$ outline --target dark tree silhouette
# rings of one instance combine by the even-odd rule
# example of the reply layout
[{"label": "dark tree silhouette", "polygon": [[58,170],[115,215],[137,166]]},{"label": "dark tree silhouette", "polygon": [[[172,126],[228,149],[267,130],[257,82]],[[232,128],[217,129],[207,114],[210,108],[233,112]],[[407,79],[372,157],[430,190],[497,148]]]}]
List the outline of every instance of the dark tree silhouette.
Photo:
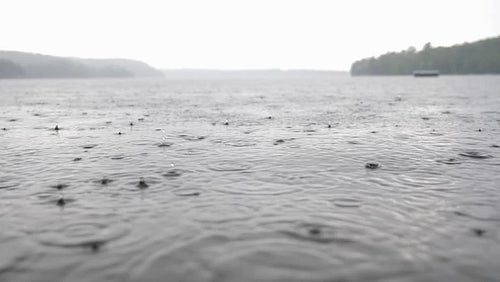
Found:
[{"label": "dark tree silhouette", "polygon": [[351,67],[351,75],[410,75],[414,70],[430,69],[437,70],[444,74],[487,74],[500,73],[500,37],[496,37],[449,47],[432,47],[431,43],[425,44],[423,50],[417,53],[414,46],[398,53],[394,52],[390,52],[376,58],[367,58],[353,63]]}]

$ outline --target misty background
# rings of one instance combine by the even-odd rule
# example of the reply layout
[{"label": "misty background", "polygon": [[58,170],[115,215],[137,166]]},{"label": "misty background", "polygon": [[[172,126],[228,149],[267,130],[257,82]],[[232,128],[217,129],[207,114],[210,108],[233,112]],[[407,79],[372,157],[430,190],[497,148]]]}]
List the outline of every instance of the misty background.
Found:
[{"label": "misty background", "polygon": [[230,1],[226,0],[206,1],[197,0],[179,1],[70,1],[55,0],[43,1],[23,0],[18,1],[3,1],[0,13],[1,50],[11,50],[67,57],[96,58],[127,58],[142,61],[158,69],[197,68],[218,69],[315,69],[348,70],[353,62],[363,58],[380,55],[390,51],[402,51],[413,45],[419,50],[430,41],[433,46],[446,46],[500,35],[500,1],[489,0],[473,1],[366,1],[280,1]]}]

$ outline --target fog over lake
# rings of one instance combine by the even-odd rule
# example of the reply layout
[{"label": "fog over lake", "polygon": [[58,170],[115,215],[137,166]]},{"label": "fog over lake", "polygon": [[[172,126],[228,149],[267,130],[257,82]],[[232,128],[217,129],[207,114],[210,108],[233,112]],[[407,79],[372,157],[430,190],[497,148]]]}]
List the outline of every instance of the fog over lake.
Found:
[{"label": "fog over lake", "polygon": [[442,76],[437,78],[389,77],[358,77],[325,72],[306,75],[249,77],[241,75],[206,78],[187,76],[163,79],[140,79],[0,80],[0,281],[364,281],[495,281],[499,278],[500,228],[500,76]]}]

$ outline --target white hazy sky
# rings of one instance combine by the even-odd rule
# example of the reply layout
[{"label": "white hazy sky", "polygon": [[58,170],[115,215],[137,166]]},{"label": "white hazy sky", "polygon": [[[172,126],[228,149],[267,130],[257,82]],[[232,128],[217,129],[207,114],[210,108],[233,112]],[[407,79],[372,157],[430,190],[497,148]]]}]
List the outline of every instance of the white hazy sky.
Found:
[{"label": "white hazy sky", "polygon": [[157,68],[204,68],[237,69],[272,68],[293,69],[297,68],[348,70],[352,62],[361,58],[380,55],[389,51],[399,51],[413,45],[419,49],[428,41],[434,46],[445,46],[500,35],[500,0],[365,0],[324,1],[318,0],[189,0],[167,1],[137,0],[0,0],[0,50],[16,50],[55,55],[94,58],[121,57],[142,60]]}]

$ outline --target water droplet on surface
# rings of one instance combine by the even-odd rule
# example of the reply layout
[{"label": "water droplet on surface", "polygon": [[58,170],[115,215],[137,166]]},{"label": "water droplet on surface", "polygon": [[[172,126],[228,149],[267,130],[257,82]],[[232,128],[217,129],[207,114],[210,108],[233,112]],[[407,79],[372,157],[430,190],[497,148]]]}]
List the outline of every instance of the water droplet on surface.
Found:
[{"label": "water droplet on surface", "polygon": [[365,164],[365,168],[370,169],[378,169],[380,166],[380,164],[372,162],[367,163]]},{"label": "water droplet on surface", "polygon": [[91,249],[92,251],[97,252],[100,248],[103,244],[104,246],[104,242],[99,241],[95,241],[93,242],[89,242],[88,245]]},{"label": "water droplet on surface", "polygon": [[285,140],[281,139],[277,139],[279,140],[275,140],[273,144],[276,145],[281,144],[285,142]]},{"label": "water droplet on surface", "polygon": [[318,227],[314,227],[310,229],[309,230],[309,234],[314,235],[312,236],[316,235],[320,235],[321,233],[321,229],[317,228]]},{"label": "water droplet on surface", "polygon": [[310,241],[324,244],[337,243],[341,244],[348,243],[352,243],[356,241],[340,234],[340,230],[332,226],[322,224],[308,223],[300,223],[294,226],[291,226],[292,230],[282,230],[281,232],[293,238],[300,240]]},{"label": "water droplet on surface", "polygon": [[143,177],[141,177],[137,185],[137,187],[141,188],[139,189],[144,189],[149,187],[149,185],[148,185]]},{"label": "water droplet on surface", "polygon": [[156,146],[160,147],[169,147],[173,145],[172,143],[161,143]]},{"label": "water droplet on surface", "polygon": [[168,142],[168,136],[166,131],[162,129],[161,130],[161,139],[162,139],[160,143],[159,145],[158,143],[158,147],[169,147],[174,143]]},{"label": "water droplet on surface", "polygon": [[461,156],[469,157],[470,158],[481,159],[485,159],[492,158],[493,156],[476,151],[467,151],[463,153],[458,154]]},{"label": "water droplet on surface", "polygon": [[103,180],[102,178],[100,182],[102,185],[106,185],[114,181],[112,180],[107,178],[103,178]]},{"label": "water droplet on surface", "polygon": [[178,169],[173,169],[166,172],[167,173],[162,174],[163,176],[169,178],[173,178],[178,177],[182,175],[182,171]]},{"label": "water droplet on surface", "polygon": [[437,160],[437,162],[445,164],[453,165],[457,164],[461,164],[462,163],[458,160],[454,158],[447,158],[449,159]]},{"label": "water droplet on surface", "polygon": [[55,185],[51,186],[51,187],[56,189],[61,190],[68,187],[70,185],[64,184],[59,184]]},{"label": "water droplet on surface", "polygon": [[202,189],[198,188],[192,188],[188,187],[186,188],[179,188],[172,191],[175,195],[184,197],[195,196],[199,196],[204,192]]},{"label": "water droplet on surface", "polygon": [[116,156],[111,156],[110,159],[115,160],[120,160],[126,157],[122,155],[114,155]]},{"label": "water droplet on surface", "polygon": [[60,197],[57,202],[56,204],[59,206],[63,206],[67,203],[66,202],[63,197]]},{"label": "water droplet on surface", "polygon": [[83,149],[91,149],[99,145],[96,144],[90,144],[82,146]]},{"label": "water droplet on surface", "polygon": [[472,231],[476,236],[480,237],[486,233],[486,230],[478,228],[473,228]]},{"label": "water droplet on surface", "polygon": [[184,134],[181,134],[177,136],[185,140],[190,141],[198,141],[206,139],[206,136],[197,136]]}]

